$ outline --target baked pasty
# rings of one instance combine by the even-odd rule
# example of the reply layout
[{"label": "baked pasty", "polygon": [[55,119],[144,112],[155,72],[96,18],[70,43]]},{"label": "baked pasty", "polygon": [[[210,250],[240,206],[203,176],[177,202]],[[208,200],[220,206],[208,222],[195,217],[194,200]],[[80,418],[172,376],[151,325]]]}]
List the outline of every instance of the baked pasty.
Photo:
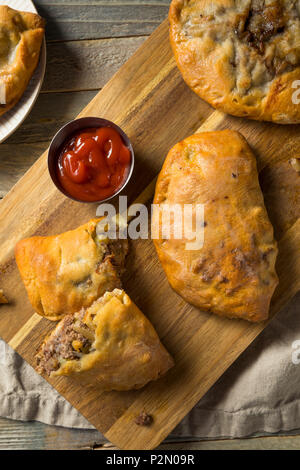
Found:
[{"label": "baked pasty", "polygon": [[0,8],[0,115],[2,115],[16,104],[23,94],[29,82],[38,63],[41,46],[44,35],[45,22],[39,15],[32,13],[22,12],[12,9],[5,5],[1,5]]},{"label": "baked pasty", "polygon": [[200,308],[222,316],[243,318],[253,322],[264,320],[268,317],[270,300],[278,281],[274,267],[277,254],[277,247],[273,237],[273,229],[268,218],[259,184],[255,158],[244,138],[238,132],[227,131],[208,132],[192,136],[177,144],[170,151],[165,161],[157,182],[154,202],[159,209],[163,204],[173,205],[178,203],[181,208],[185,204],[191,204],[193,209],[192,222],[196,227],[195,212],[196,203],[204,205],[204,216],[201,220],[204,237],[203,247],[196,249],[187,248],[188,237],[176,239],[172,236],[163,238],[162,234],[166,232],[163,220],[154,209],[152,232],[159,235],[154,241],[160,260],[172,287],[188,302]]},{"label": "baked pasty", "polygon": [[66,316],[42,345],[36,357],[38,365],[37,369],[39,373],[44,373],[52,377],[59,376],[77,376],[81,383],[97,385],[106,391],[113,390],[127,390],[140,388],[150,381],[155,380],[165,373],[173,364],[173,360],[161,343],[156,332],[151,324],[123,290],[116,289],[112,292],[106,293],[89,307],[73,315]]},{"label": "baked pasty", "polygon": [[171,43],[178,66],[187,84],[202,98],[216,108],[233,115],[260,120],[272,121],[283,124],[300,123],[300,108],[296,95],[300,77],[300,0],[294,0],[172,0],[169,14]]},{"label": "baked pasty", "polygon": [[34,237],[22,240],[15,246],[15,255],[17,264],[31,303],[36,312],[46,317],[50,320],[59,320],[65,315],[74,313],[83,307],[89,307],[95,299],[107,292],[121,286],[120,276],[128,249],[128,240],[100,240],[97,234],[97,224],[100,220],[94,219],[85,225],[57,236],[41,237]]}]

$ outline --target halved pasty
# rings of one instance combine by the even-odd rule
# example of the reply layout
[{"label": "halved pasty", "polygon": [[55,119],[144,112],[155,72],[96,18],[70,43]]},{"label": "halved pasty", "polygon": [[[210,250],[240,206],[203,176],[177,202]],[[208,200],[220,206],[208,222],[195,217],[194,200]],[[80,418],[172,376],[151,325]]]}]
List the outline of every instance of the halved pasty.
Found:
[{"label": "halved pasty", "polygon": [[59,376],[74,376],[86,384],[98,385],[104,390],[127,390],[140,388],[150,381],[157,379],[173,366],[173,360],[161,343],[156,332],[151,324],[123,290],[116,289],[112,292],[109,292],[92,304],[88,309],[84,309],[72,316],[68,315],[62,320],[48,338],[43,343],[37,355],[38,371],[52,377]]},{"label": "halved pasty", "polygon": [[74,230],[66,232],[57,236],[41,237],[32,237],[21,241],[16,245],[15,252],[16,261],[30,300],[35,311],[51,320],[59,320],[65,315],[74,313],[84,307],[90,306],[94,300],[108,291],[121,287],[120,274],[123,268],[128,248],[128,240],[100,240],[97,235],[97,227],[98,219],[94,219]]},{"label": "halved pasty", "polygon": [[23,94],[29,82],[38,63],[41,45],[44,35],[45,22],[38,14],[17,11],[5,5],[1,5],[0,8],[0,115],[3,114],[17,103]]}]

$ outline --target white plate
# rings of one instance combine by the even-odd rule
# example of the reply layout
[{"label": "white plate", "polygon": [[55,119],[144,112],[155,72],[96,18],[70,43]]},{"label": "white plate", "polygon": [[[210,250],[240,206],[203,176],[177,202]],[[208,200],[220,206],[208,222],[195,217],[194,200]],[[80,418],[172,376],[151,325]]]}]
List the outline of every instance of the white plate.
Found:
[{"label": "white plate", "polygon": [[[37,98],[42,85],[45,72],[46,62],[46,49],[45,38],[42,45],[39,63],[22,97],[20,101],[10,110],[0,117],[0,144],[11,135],[21,124],[31,110]],[[36,13],[36,10],[31,0],[4,0],[4,4],[21,11],[27,11]]]}]

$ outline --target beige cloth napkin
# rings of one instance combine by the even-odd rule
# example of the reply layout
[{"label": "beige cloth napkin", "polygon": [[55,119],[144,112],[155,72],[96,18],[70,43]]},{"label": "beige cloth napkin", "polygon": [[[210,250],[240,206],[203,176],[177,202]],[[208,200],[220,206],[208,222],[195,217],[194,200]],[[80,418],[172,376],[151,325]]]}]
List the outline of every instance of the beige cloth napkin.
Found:
[{"label": "beige cloth napkin", "polygon": [[[259,433],[272,433],[300,429],[300,364],[296,358],[300,359],[300,292],[286,309],[279,313],[265,330],[208,392],[172,433],[171,437],[192,437],[196,438],[243,437]],[[87,429],[92,427],[84,418],[6,344],[1,340],[0,345],[0,416],[20,420],[37,420],[48,424]]]}]

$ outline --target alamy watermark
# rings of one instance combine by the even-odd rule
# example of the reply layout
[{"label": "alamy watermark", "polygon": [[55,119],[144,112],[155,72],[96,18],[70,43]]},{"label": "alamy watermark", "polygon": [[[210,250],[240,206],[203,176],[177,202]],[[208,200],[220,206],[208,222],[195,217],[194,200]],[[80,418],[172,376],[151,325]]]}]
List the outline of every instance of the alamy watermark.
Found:
[{"label": "alamy watermark", "polygon": [[130,238],[134,240],[139,239],[143,239],[184,240],[186,250],[198,250],[202,248],[204,243],[204,229],[206,224],[204,220],[204,204],[152,204],[150,208],[143,204],[133,204],[128,209],[127,196],[120,196],[118,210],[111,204],[102,204],[97,208],[96,216],[101,218],[97,226],[97,233],[98,239],[125,239]]}]

